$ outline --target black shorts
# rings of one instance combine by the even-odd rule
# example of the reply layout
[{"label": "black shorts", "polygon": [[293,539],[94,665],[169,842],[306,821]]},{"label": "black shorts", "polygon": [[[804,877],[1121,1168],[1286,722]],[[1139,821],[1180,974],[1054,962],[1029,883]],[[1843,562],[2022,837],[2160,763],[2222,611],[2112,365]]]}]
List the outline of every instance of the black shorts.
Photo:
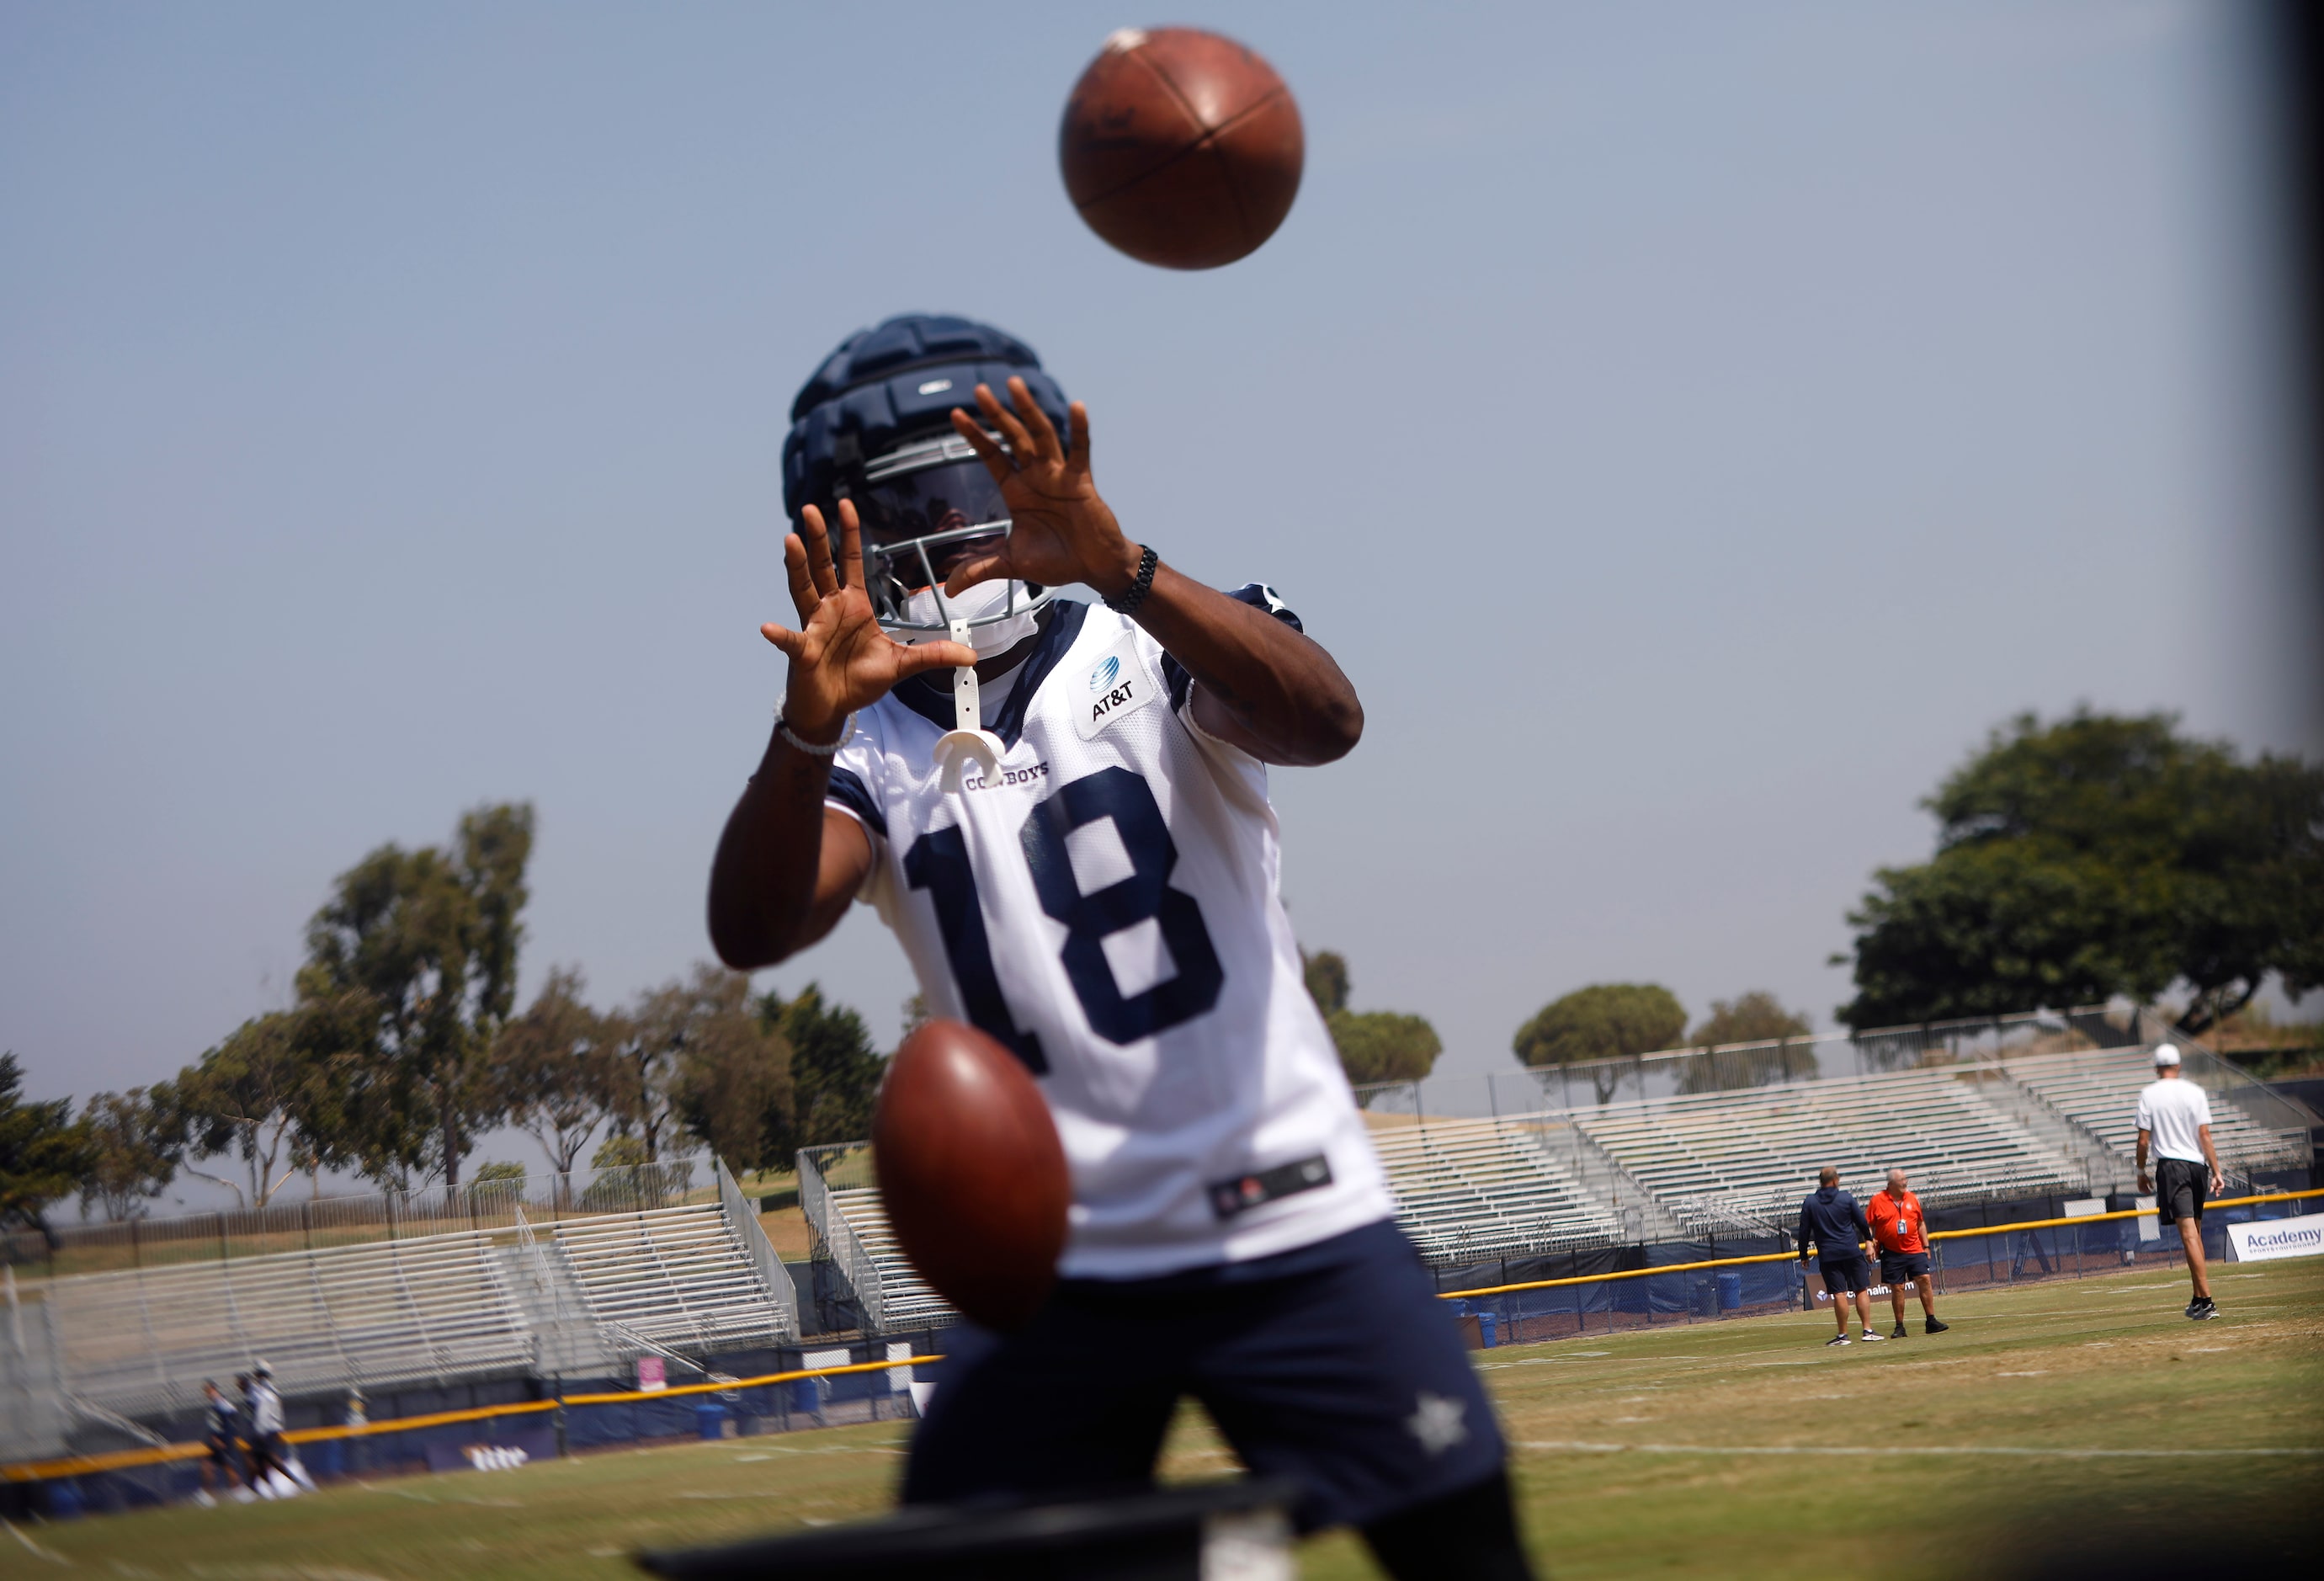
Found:
[{"label": "black shorts", "polygon": [[1931,1260],[1928,1253],[1892,1252],[1882,1250],[1879,1259],[1880,1278],[1883,1282],[1891,1285],[1904,1283],[1929,1274],[1931,1271]]},{"label": "black shorts", "polygon": [[2169,1225],[2185,1217],[2201,1223],[2210,1176],[2209,1166],[2203,1161],[2165,1158],[2159,1160],[2156,1171],[2157,1206],[2161,1223]]},{"label": "black shorts", "polygon": [[1478,1484],[1500,1467],[1504,1449],[1491,1407],[1470,1365],[1453,1315],[1401,1232],[1386,1221],[1280,1256],[1146,1281],[1066,1280],[1027,1327],[1006,1337],[964,1325],[947,1332],[929,1408],[911,1443],[903,1491],[905,1503],[947,1502],[996,1495],[1066,1495],[1149,1483],[1165,1433],[1182,1395],[1198,1399],[1251,1474],[1287,1478],[1304,1490],[1294,1516],[1302,1529],[1370,1522]]},{"label": "black shorts", "polygon": [[1820,1262],[1819,1267],[1826,1290],[1837,1297],[1840,1293],[1868,1290],[1872,1283],[1865,1258],[1859,1254],[1845,1261]]}]

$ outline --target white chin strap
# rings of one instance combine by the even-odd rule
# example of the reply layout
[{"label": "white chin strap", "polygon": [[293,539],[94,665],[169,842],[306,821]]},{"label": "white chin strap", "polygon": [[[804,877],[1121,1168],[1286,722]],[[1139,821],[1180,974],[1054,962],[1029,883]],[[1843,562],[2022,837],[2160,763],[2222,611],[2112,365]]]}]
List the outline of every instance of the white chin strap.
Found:
[{"label": "white chin strap", "polygon": [[[931,761],[941,770],[943,791],[949,794],[964,790],[964,763],[973,760],[985,779],[997,773],[1003,745],[997,736],[982,728],[978,677],[973,665],[954,670],[954,728],[940,737],[934,749]],[[965,617],[955,615],[950,622],[950,639],[969,645],[972,631]]]}]

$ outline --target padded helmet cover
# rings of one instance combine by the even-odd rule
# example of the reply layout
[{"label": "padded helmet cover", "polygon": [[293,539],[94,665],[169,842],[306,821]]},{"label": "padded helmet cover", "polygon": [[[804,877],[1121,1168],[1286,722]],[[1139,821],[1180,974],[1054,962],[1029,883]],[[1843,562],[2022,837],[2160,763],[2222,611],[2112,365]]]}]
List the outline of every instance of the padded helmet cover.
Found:
[{"label": "padded helmet cover", "polygon": [[791,408],[792,425],[781,451],[785,509],[795,523],[810,503],[830,517],[835,507],[836,487],[871,460],[904,440],[949,426],[949,412],[956,406],[974,410],[973,387],[982,381],[1007,399],[1004,382],[1012,375],[1024,379],[1035,401],[1063,437],[1068,430],[1067,400],[1030,347],[998,328],[954,316],[908,314],[894,317],[844,340],[800,390]]}]

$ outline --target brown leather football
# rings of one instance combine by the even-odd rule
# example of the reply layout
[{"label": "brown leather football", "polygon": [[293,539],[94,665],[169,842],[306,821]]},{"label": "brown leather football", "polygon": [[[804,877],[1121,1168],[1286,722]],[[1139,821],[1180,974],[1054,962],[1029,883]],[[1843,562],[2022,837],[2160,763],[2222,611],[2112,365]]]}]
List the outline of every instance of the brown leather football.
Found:
[{"label": "brown leather football", "polygon": [[899,1245],[929,1285],[967,1317],[1003,1331],[1023,1326],[1048,1296],[1066,1236],[1071,1185],[1063,1149],[1045,1101],[1024,1065],[991,1037],[962,1022],[935,1019],[914,1030],[895,1053],[882,1079],[872,1124],[875,1162],[883,1202]]},{"label": "brown leather football", "polygon": [[1296,105],[1282,79],[1266,60],[1237,42],[1195,28],[1118,31],[1086,69],[1067,100],[1060,133],[1060,160],[1067,193],[1084,219],[1108,244],[1145,263],[1177,269],[1207,269],[1235,262],[1264,244],[1287,215],[1298,189],[1304,161],[1304,134]]}]

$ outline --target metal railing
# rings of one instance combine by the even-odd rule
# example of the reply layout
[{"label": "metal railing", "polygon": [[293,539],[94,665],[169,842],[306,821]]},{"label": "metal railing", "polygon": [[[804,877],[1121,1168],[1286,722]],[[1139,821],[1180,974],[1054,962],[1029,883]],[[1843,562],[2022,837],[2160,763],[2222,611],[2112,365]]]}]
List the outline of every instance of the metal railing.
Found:
[{"label": "metal railing", "polygon": [[722,1160],[714,1159],[716,1182],[728,1227],[767,1289],[770,1296],[780,1315],[780,1333],[787,1338],[796,1338],[801,1332],[795,1287],[760,1222],[755,1207],[743,1195],[739,1185]]},{"label": "metal railing", "polygon": [[[2226,1100],[2273,1140],[2269,1147],[2244,1162],[2248,1169],[2305,1164],[2312,1160],[2307,1113],[2145,1007],[2089,1006],[1933,1022],[1856,1033],[1831,1033],[1704,1048],[1686,1048],[1519,1070],[1438,1077],[1357,1086],[1358,1101],[1371,1115],[1428,1119],[1563,1114],[1585,1125],[1592,1114],[1610,1107],[1940,1068],[1987,1069],[2006,1077],[2011,1061],[2040,1056],[2133,1049],[2169,1041],[2181,1050],[2187,1076]],[[2068,1125],[2089,1129],[2079,1116],[2061,1114]]]},{"label": "metal railing", "polygon": [[277,1200],[264,1207],[105,1223],[52,1225],[50,1234],[24,1230],[0,1235],[0,1264],[50,1277],[149,1268],[430,1236],[460,1231],[514,1229],[521,1212],[538,1221],[637,1211],[716,1200],[716,1184],[696,1185],[699,1160],[678,1159],[652,1163],[410,1191],[374,1191]]},{"label": "metal railing", "polygon": [[883,1281],[877,1262],[863,1246],[846,1220],[832,1205],[827,1169],[852,1188],[860,1175],[862,1185],[874,1184],[869,1146],[857,1143],[820,1146],[799,1151],[797,1164],[800,1204],[816,1245],[825,1253],[858,1303],[866,1329],[875,1333],[884,1331]]},{"label": "metal railing", "polygon": [[1685,1097],[1944,1067],[1991,1063],[2018,1055],[2129,1047],[2150,1041],[2147,1012],[2097,1006],[1932,1022],[1856,1033],[1829,1033],[1711,1047],[1692,1047],[1511,1071],[1425,1077],[1417,1081],[1370,1084],[1355,1088],[1360,1104],[1372,1113],[1470,1118],[1547,1112],[1579,1114],[1619,1103]]}]

